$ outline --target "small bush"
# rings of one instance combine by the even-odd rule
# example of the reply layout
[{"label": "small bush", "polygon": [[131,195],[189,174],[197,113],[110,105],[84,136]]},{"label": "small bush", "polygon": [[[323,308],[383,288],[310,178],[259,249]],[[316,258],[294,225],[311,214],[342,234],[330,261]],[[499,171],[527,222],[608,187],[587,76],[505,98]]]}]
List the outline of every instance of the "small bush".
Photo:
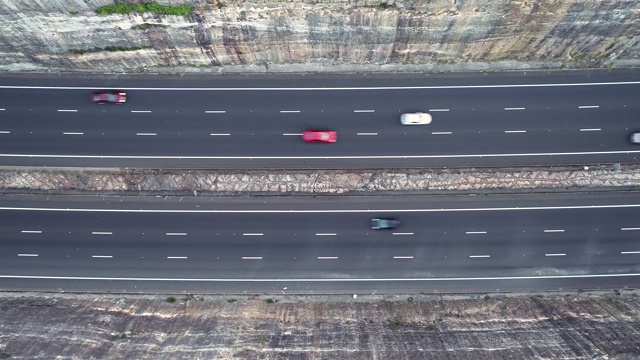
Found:
[{"label": "small bush", "polygon": [[176,302],[176,298],[174,297],[169,297],[165,300],[169,303],[171,303],[171,304]]},{"label": "small bush", "polygon": [[72,15],[76,15],[80,12],[76,11],[70,11],[69,13]]},{"label": "small bush", "polygon": [[488,295],[485,295],[484,300],[487,301],[491,299],[492,298]]},{"label": "small bush", "polygon": [[230,303],[235,303],[237,300],[234,298],[230,298],[232,299],[228,299],[227,302]]},{"label": "small bush", "polygon": [[203,300],[204,302],[204,297],[199,297],[198,300],[202,302]]},{"label": "small bush", "polygon": [[272,304],[277,301],[272,300],[274,299],[269,298],[264,301],[268,304]]}]

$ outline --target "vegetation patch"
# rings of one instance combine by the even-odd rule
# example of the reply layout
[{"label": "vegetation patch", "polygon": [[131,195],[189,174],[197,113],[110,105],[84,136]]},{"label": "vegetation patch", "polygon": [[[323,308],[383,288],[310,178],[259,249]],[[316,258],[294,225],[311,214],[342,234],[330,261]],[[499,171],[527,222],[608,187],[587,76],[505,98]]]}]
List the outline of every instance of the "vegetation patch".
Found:
[{"label": "vegetation patch", "polygon": [[237,300],[234,298],[230,298],[232,299],[228,299],[227,302],[230,303],[235,303]]},{"label": "vegetation patch", "polygon": [[87,53],[93,53],[106,51],[110,52],[125,51],[133,51],[145,49],[150,49],[152,46],[143,46],[125,47],[113,46],[109,46],[104,48],[100,48],[94,47],[96,48],[82,49],[73,49],[70,51],[74,54],[81,55]]},{"label": "vegetation patch", "polygon": [[169,303],[174,303],[176,302],[176,298],[174,297],[169,297],[165,300]]},{"label": "vegetation patch", "polygon": [[122,14],[135,13],[151,13],[163,15],[174,15],[185,16],[191,14],[191,7],[187,5],[171,6],[161,5],[155,2],[148,3],[133,4],[125,3],[119,3],[103,6],[97,9],[96,13],[100,15]]}]

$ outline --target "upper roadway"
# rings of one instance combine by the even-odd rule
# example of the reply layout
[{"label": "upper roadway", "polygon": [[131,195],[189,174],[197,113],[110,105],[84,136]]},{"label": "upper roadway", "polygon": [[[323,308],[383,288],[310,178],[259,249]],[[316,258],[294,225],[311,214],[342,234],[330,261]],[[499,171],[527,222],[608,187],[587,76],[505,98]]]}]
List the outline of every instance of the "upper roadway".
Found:
[{"label": "upper roadway", "polygon": [[[53,166],[203,168],[370,168],[440,166],[499,166],[609,163],[638,161],[640,146],[629,144],[629,133],[640,130],[640,72],[634,71],[591,72],[442,75],[438,76],[414,74],[380,75],[179,76],[2,74],[0,83],[0,166]],[[96,89],[116,89],[128,92],[128,103],[121,105],[98,105],[89,102],[89,94]],[[334,144],[310,144],[302,142],[300,135],[304,129],[332,129],[338,131],[338,142]],[[431,112],[433,124],[421,126],[401,126],[399,116],[406,112]]]},{"label": "upper roadway", "polygon": [[[433,292],[570,289],[637,287],[640,283],[640,192],[608,192],[598,193],[474,196],[416,196],[215,198],[205,197],[49,197],[22,195],[0,197],[0,227],[3,231],[0,247],[0,288],[7,290],[162,291],[306,293],[365,292]],[[368,229],[369,219],[381,216],[395,216],[403,221],[401,228],[385,231]]]}]

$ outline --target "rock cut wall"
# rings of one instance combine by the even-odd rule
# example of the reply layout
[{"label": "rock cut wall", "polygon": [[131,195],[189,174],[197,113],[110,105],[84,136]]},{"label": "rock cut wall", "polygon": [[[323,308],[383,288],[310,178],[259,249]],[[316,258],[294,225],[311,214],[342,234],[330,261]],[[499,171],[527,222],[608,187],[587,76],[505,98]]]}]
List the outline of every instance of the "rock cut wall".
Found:
[{"label": "rock cut wall", "polygon": [[388,65],[457,64],[514,60],[521,62],[597,62],[613,59],[640,59],[640,3],[636,0],[528,0],[524,1],[498,0],[305,1],[263,0],[226,2],[213,0],[186,1],[157,1],[165,5],[191,5],[193,10],[189,16],[167,16],[148,13],[104,16],[94,13],[100,6],[112,4],[112,0],[0,0],[0,69],[46,68],[50,69],[114,71],[170,67],[184,67],[220,69],[227,67],[260,67],[266,69],[275,65]]}]

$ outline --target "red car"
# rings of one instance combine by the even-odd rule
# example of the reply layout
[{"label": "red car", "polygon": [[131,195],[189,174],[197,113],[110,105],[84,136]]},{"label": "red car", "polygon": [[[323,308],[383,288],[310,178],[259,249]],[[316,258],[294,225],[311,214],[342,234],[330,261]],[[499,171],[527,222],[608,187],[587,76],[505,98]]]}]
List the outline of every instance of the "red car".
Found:
[{"label": "red car", "polygon": [[91,97],[91,101],[101,104],[118,104],[125,103],[127,98],[126,93],[117,91],[104,91],[102,92],[96,92],[92,93]]},{"label": "red car", "polygon": [[337,134],[335,131],[327,130],[307,130],[303,132],[302,137],[303,141],[308,142],[333,143],[337,142]]}]

